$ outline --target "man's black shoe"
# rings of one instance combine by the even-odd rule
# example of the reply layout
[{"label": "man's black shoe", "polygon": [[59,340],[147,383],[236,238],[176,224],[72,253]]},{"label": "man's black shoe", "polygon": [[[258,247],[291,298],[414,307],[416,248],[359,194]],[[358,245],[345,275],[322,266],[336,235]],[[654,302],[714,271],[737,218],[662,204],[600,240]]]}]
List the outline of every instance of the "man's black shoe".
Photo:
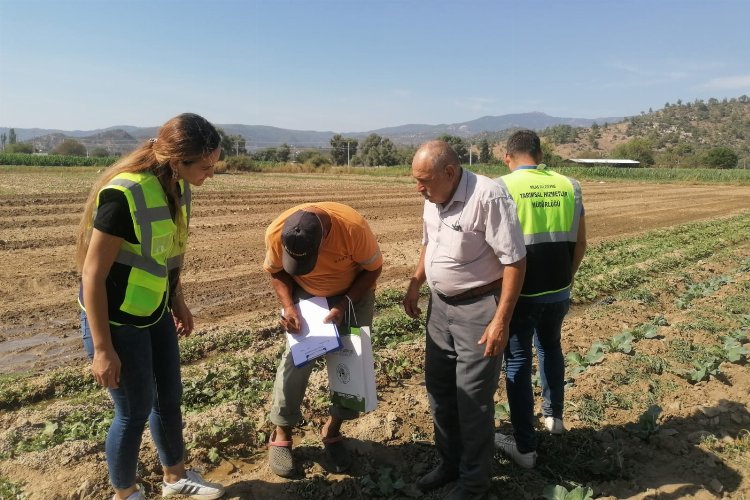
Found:
[{"label": "man's black shoe", "polygon": [[449,469],[442,464],[420,478],[416,483],[417,488],[424,492],[428,492],[441,487],[457,479],[458,477],[458,471]]},{"label": "man's black shoe", "polygon": [[479,493],[474,493],[468,492],[459,484],[454,487],[444,498],[444,500],[485,500],[487,497],[487,492]]}]

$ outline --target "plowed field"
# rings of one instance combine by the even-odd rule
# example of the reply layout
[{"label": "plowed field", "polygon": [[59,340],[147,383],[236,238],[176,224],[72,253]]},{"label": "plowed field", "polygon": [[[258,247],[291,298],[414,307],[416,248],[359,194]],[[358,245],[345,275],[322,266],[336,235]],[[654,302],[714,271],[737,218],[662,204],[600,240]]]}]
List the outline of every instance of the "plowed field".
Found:
[{"label": "plowed field", "polygon": [[[275,307],[275,298],[261,266],[264,254],[264,229],[282,211],[296,204],[311,201],[335,201],[351,205],[365,216],[378,238],[386,262],[379,286],[401,287],[416,263],[420,241],[422,200],[408,178],[378,178],[359,176],[267,174],[263,175],[218,176],[195,191],[189,248],[183,281],[199,330],[202,326],[263,320]],[[0,373],[57,365],[82,356],[78,337],[77,298],[78,279],[73,260],[74,240],[86,190],[95,175],[83,173],[70,177],[58,173],[0,174],[0,366]],[[750,187],[731,187],[583,182],[590,241],[595,241],[690,221],[733,214],[750,208]]]},{"label": "plowed field", "polygon": [[[419,254],[422,201],[409,178],[321,174],[245,174],[218,176],[194,191],[193,219],[182,285],[196,320],[196,335],[182,341],[185,429],[189,464],[227,486],[227,499],[406,498],[420,495],[413,483],[437,462],[422,371],[424,343],[419,325],[403,328],[395,291],[403,290]],[[575,283],[574,305],[563,327],[563,352],[585,355],[600,344],[599,359],[587,358],[581,371],[568,359],[565,417],[568,432],[559,437],[541,431],[537,468],[525,471],[500,454],[493,465],[492,499],[539,498],[546,485],[590,486],[598,498],[747,498],[750,494],[750,378],[744,349],[750,324],[750,187],[584,181],[583,188],[590,247]],[[106,393],[91,383],[80,343],[77,303],[78,277],[73,260],[75,233],[93,171],[27,169],[0,171],[0,498],[14,498],[19,489],[31,499],[111,499],[102,444],[112,409]],[[294,453],[301,473],[294,481],[277,478],[266,465],[265,446],[270,428],[266,418],[275,366],[285,340],[273,326],[278,305],[262,267],[265,227],[284,209],[306,201],[337,201],[351,205],[365,216],[379,240],[386,264],[379,282],[380,302],[374,336],[379,408],[342,427],[356,462],[346,475],[328,472],[318,433],[327,413],[326,369],[314,371],[303,407],[305,421],[295,429]],[[150,499],[160,494],[161,471],[153,444],[145,438],[140,452],[139,479]],[[508,417],[498,407],[496,424],[507,433]],[[658,406],[661,412],[654,421],[644,420],[645,410]],[[431,500],[442,498],[448,487],[422,497]],[[505,401],[502,382],[496,402]]]}]

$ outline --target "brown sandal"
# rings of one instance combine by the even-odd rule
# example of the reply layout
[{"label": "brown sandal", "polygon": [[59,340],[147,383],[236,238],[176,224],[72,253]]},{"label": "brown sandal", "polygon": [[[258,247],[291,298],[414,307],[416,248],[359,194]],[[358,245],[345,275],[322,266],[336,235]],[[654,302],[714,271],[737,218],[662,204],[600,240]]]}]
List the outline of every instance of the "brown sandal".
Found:
[{"label": "brown sandal", "polygon": [[292,441],[274,441],[276,434],[275,429],[269,440],[268,446],[269,452],[268,458],[270,467],[273,472],[280,477],[289,478],[294,476],[295,470],[292,452]]}]

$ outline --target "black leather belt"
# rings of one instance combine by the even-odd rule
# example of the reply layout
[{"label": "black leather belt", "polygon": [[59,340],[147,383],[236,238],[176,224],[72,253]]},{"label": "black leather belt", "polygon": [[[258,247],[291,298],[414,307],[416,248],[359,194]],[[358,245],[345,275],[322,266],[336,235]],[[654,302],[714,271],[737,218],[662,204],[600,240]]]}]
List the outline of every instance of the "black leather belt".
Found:
[{"label": "black leather belt", "polygon": [[501,280],[499,279],[492,282],[460,293],[453,296],[447,296],[437,292],[436,293],[442,301],[450,305],[454,305],[474,298],[481,297],[495,293],[499,293],[500,290]]}]

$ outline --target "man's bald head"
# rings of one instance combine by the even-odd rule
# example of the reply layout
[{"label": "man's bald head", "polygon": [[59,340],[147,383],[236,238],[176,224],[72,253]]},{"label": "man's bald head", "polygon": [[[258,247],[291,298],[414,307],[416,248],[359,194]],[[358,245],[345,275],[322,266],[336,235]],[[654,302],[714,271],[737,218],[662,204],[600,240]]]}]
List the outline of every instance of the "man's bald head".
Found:
[{"label": "man's bald head", "polygon": [[417,183],[417,191],[430,202],[442,204],[448,202],[452,197],[460,180],[462,172],[457,154],[446,141],[434,140],[424,143],[415,153],[412,163],[412,175]]},{"label": "man's bald head", "polygon": [[459,158],[453,148],[447,142],[440,140],[433,140],[424,143],[419,147],[414,157],[415,161],[419,157],[421,161],[426,161],[436,173],[443,173],[448,165],[452,165],[456,167],[460,166]]}]

